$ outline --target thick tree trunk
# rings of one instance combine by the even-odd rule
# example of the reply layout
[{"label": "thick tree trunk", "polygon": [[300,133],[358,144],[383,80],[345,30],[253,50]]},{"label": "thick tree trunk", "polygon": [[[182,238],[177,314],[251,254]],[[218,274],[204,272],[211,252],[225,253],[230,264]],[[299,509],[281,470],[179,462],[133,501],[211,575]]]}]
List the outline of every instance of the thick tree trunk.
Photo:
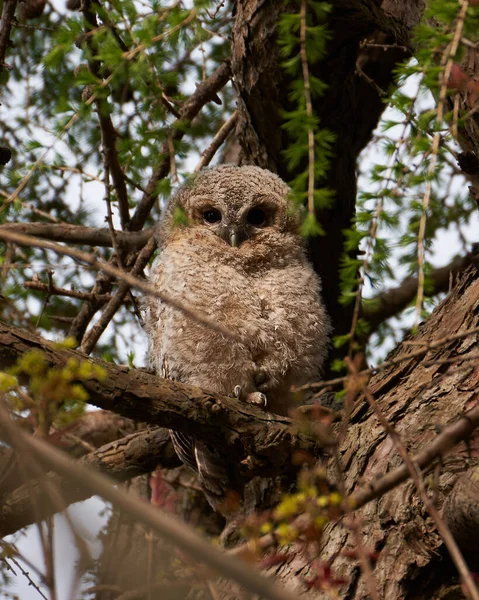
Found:
[{"label": "thick tree trunk", "polygon": [[[374,377],[368,385],[384,414],[400,435],[411,455],[428,446],[438,433],[438,429],[458,419],[464,412],[477,404],[479,375],[477,359],[466,361],[468,354],[477,356],[478,334],[447,340],[453,334],[479,327],[479,279],[477,270],[472,267],[421,328],[416,336],[405,341],[388,358],[406,357]],[[380,552],[374,571],[374,578],[379,597],[389,600],[428,600],[432,598],[464,598],[458,575],[445,547],[412,482],[408,481],[377,500],[370,502],[354,514],[360,520],[362,544],[369,551]],[[472,571],[479,572],[479,535],[477,471],[479,463],[479,435],[475,434],[467,443],[461,443],[438,464],[424,474],[429,494],[435,496],[436,506],[445,508],[444,515],[463,551]],[[356,400],[340,452],[347,493],[352,491],[399,466],[402,461],[391,439],[370,409],[364,396]],[[340,555],[333,562],[333,575],[349,581],[341,590],[340,597],[357,600],[369,597],[367,586],[357,562]],[[327,561],[344,550],[357,547],[352,534],[342,520],[327,527],[323,540],[320,560]],[[291,584],[293,574],[308,575],[308,566],[298,557],[277,573],[287,586]],[[418,349],[417,343],[430,343],[444,339],[444,344],[420,359],[407,357]],[[327,598],[327,594],[310,591],[304,597]],[[328,472],[332,481],[337,480],[335,469],[331,463]],[[300,581],[296,578],[295,587],[301,588]],[[448,363],[443,361],[455,358],[460,360]]]}]

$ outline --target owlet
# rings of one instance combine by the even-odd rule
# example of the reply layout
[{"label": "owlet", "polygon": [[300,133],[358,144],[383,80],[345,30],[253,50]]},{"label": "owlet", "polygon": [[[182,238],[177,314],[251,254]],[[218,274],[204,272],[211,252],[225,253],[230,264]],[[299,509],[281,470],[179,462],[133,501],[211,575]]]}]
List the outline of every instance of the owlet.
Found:
[{"label": "owlet", "polygon": [[[221,166],[201,171],[193,181],[182,186],[171,198],[159,229],[160,255],[152,270],[151,281],[157,288],[222,325],[238,338],[237,343],[153,297],[146,300],[146,327],[149,339],[149,361],[159,375],[201,387],[207,390],[268,405],[266,410],[285,415],[292,404],[291,385],[300,385],[319,376],[327,351],[330,326],[320,295],[320,281],[306,258],[303,241],[298,232],[298,218],[288,200],[289,187],[275,174],[254,166]],[[182,461],[199,472],[204,491],[214,508],[228,489],[228,466],[209,444],[191,439],[179,433],[171,432],[175,448]]]}]

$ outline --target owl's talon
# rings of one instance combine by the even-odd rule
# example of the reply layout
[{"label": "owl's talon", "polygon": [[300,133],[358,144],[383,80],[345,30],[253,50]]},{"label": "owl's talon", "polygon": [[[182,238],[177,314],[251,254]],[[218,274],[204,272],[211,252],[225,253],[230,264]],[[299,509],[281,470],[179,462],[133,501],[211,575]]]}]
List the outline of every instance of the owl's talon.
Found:
[{"label": "owl's talon", "polygon": [[267,398],[265,394],[260,392],[254,392],[247,395],[246,402],[264,409],[267,407]]},{"label": "owl's talon", "polygon": [[241,397],[241,387],[240,385],[236,385],[234,388],[233,395],[235,398],[240,399]]}]

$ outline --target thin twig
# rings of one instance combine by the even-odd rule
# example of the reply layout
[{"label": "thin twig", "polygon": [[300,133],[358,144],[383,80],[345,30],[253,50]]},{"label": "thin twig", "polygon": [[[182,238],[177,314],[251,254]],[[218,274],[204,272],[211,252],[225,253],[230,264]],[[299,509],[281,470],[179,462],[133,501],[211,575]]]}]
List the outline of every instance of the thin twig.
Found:
[{"label": "thin twig", "polygon": [[[112,240],[111,231],[106,228],[93,228],[84,226],[59,223],[5,223],[0,225],[0,231],[7,230],[65,243],[72,244],[81,244],[91,246],[108,247],[112,247]],[[126,232],[116,231],[116,239],[121,248],[135,250],[143,247],[148,240],[154,235],[154,229],[147,229],[142,231]]]},{"label": "thin twig", "polygon": [[306,38],[307,26],[306,22],[307,4],[307,0],[301,0],[300,17],[300,53],[304,86],[304,93],[308,126],[308,189],[307,196],[308,210],[310,215],[314,217],[314,190],[315,182],[314,171],[315,163],[314,132],[312,125],[313,111],[310,87],[309,72],[306,48]]},{"label": "thin twig", "polygon": [[22,284],[25,288],[48,293],[52,295],[69,297],[84,300],[93,300],[97,302],[104,303],[108,302],[112,297],[108,294],[101,295],[99,294],[93,294],[89,292],[82,292],[75,290],[69,290],[52,285],[48,285],[39,281],[28,281]]},{"label": "thin twig", "polygon": [[[430,465],[436,460],[441,458],[456,445],[462,441],[468,439],[479,426],[479,405],[461,415],[457,421],[445,427],[441,433],[422,450],[411,457],[412,462],[420,469],[424,469]],[[371,481],[358,490],[352,493],[345,501],[354,509],[360,508],[369,502],[384,495],[409,479],[410,473],[408,467],[404,464],[380,477],[371,476]]]},{"label": "thin twig", "polygon": [[[81,350],[87,354],[90,354],[100,337],[123,302],[126,295],[130,289],[130,285],[125,282],[121,282],[116,292],[105,307],[101,316],[92,328],[86,335],[81,345]],[[152,237],[139,254],[133,267],[130,273],[136,278],[140,276],[143,272],[156,247],[156,242]]]},{"label": "thin twig", "polygon": [[[171,127],[173,140],[180,140],[184,134],[184,128],[178,128],[177,125],[186,121],[191,121],[200,111],[206,103],[216,97],[217,92],[223,88],[230,78],[231,74],[231,68],[229,63],[226,62],[221,64],[218,68],[207,80],[202,82],[198,85],[196,90],[183,105],[180,110],[180,118]],[[148,182],[143,195],[132,217],[129,227],[129,231],[137,231],[141,229],[149,215],[158,195],[157,189],[159,181],[166,177],[169,173],[170,165],[168,146],[166,141],[161,148],[160,153],[163,157],[158,165],[154,170]]]},{"label": "thin twig", "polygon": [[[407,360],[418,359],[423,357],[430,351],[439,348],[449,342],[465,338],[479,333],[479,326],[471,329],[446,336],[432,342],[426,340],[415,343],[422,346],[420,349],[408,353],[404,353],[399,356],[388,361],[385,361],[377,366],[362,370],[357,374],[360,376],[372,375],[384,370],[389,367],[398,364]],[[321,382],[311,383],[295,388],[296,392],[309,389],[321,389],[331,387],[331,388],[344,383],[350,378],[350,374],[342,377],[337,378]]]},{"label": "thin twig", "polygon": [[0,230],[0,238],[8,240],[24,246],[44,248],[52,250],[58,254],[67,256],[84,262],[128,284],[129,286],[137,288],[147,294],[157,298],[175,308],[196,321],[224,335],[230,339],[234,339],[238,341],[238,336],[220,324],[213,321],[208,317],[202,313],[188,307],[183,303],[160,291],[154,286],[146,282],[99,259],[93,255],[62,246],[56,243],[20,234],[5,230]]},{"label": "thin twig", "polygon": [[236,110],[226,122],[222,126],[216,134],[207,149],[203,152],[199,161],[194,170],[194,172],[198,172],[209,164],[216,153],[228,136],[230,132],[234,129],[238,119],[238,111]]},{"label": "thin twig", "polygon": [[[418,264],[418,284],[416,306],[416,327],[421,320],[422,307],[424,299],[424,293],[425,275],[424,271],[425,255],[425,247],[424,243],[425,237],[427,214],[429,207],[432,189],[432,179],[435,172],[438,156],[441,138],[441,131],[435,131],[431,149],[431,153],[422,206],[422,212],[419,225],[417,250]],[[440,89],[436,119],[437,126],[443,121],[448,84],[454,60],[461,38],[465,18],[467,10],[469,4],[468,0],[459,0],[460,9],[452,42],[448,45],[443,55],[441,62],[444,67]]]},{"label": "thin twig", "polygon": [[145,50],[150,46],[155,43],[162,40],[178,30],[185,26],[197,17],[198,10],[194,8],[190,10],[189,14],[182,22],[167,30],[158,35],[151,38],[148,43],[142,43],[137,46],[131,50],[123,53],[122,58],[129,61],[137,55]]}]

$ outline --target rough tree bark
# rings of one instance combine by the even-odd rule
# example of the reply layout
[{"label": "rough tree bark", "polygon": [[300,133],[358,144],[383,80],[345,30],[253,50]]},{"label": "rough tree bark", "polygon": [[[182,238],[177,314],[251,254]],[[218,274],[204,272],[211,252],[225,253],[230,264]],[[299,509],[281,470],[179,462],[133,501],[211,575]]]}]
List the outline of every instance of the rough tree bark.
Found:
[{"label": "rough tree bark", "polygon": [[[373,574],[380,597],[389,600],[445,598],[464,598],[457,573],[438,533],[412,483],[408,481],[379,499],[370,502],[354,515],[360,520],[362,542],[365,548],[380,552]],[[437,428],[449,424],[477,403],[479,376],[477,360],[465,361],[468,355],[477,355],[478,334],[452,340],[426,355],[422,360],[410,359],[392,366],[372,379],[369,386],[386,417],[399,433],[411,454],[427,446],[437,434]],[[461,444],[425,475],[430,494],[435,494],[437,506],[442,507],[447,499],[445,516],[473,571],[479,571],[479,520],[474,519],[479,495],[477,484],[477,468],[479,464],[479,435],[475,434],[467,443]],[[351,415],[348,430],[340,449],[340,453],[347,491],[351,492],[380,474],[386,473],[402,463],[392,441],[369,408],[364,397],[359,397]],[[479,277],[476,269],[472,267],[421,328],[418,335],[405,341],[388,358],[414,352],[418,347],[407,342],[432,342],[477,327],[479,323]],[[340,555],[333,563],[334,576],[347,579],[348,583],[341,590],[340,597],[357,600],[369,597],[365,581],[357,562]],[[340,521],[328,527],[323,538],[321,557],[325,561],[346,549],[356,547],[351,531]],[[278,572],[286,584],[291,582],[293,574],[306,574],[308,569],[299,557]],[[326,594],[310,592],[304,597],[327,598]],[[336,479],[334,467],[330,464],[329,473],[332,480]],[[443,362],[458,356],[459,362]]]},{"label": "rough tree bark", "polygon": [[[344,242],[342,232],[353,218],[356,195],[356,160],[368,141],[384,107],[378,88],[387,89],[393,82],[393,70],[397,62],[410,54],[410,28],[418,22],[423,9],[423,2],[386,0],[381,4],[368,0],[343,0],[335,4],[329,24],[332,35],[326,60],[312,67],[312,72],[329,85],[326,94],[314,107],[323,124],[336,134],[333,163],[325,184],[336,191],[335,205],[318,216],[327,236],[312,238],[309,249],[314,266],[322,278],[326,301],[338,335],[350,328],[350,309],[338,304],[339,279],[338,269]],[[410,481],[358,510],[363,546],[380,552],[373,575],[380,597],[389,600],[401,599],[458,598],[463,597],[456,572],[440,538]],[[280,110],[288,93],[288,82],[280,70],[276,40],[276,22],[285,5],[283,1],[238,0],[235,9],[231,67],[239,100],[237,134],[243,150],[243,160],[271,168],[289,181],[295,174],[288,171],[281,151],[288,142],[281,128]],[[412,454],[426,446],[437,433],[436,428],[450,423],[477,402],[478,362],[464,360],[477,349],[478,335],[473,335],[450,341],[420,359],[410,358],[374,377],[369,386],[389,421],[396,427]],[[474,570],[479,571],[477,551],[477,474],[479,443],[477,435],[444,458],[429,477],[436,499]],[[347,491],[352,491],[363,483],[398,466],[402,461],[363,397],[357,398],[340,451]],[[189,388],[189,393],[183,394],[172,388],[166,391],[172,401],[158,412],[158,423],[194,434],[210,435],[237,448],[244,441],[233,426],[224,433],[210,418],[209,407],[228,402]],[[414,341],[432,341],[479,326],[479,280],[473,267],[421,328]],[[334,575],[347,579],[339,597],[357,600],[370,596],[357,562],[339,553],[356,545],[350,532],[341,520],[328,527],[323,538],[322,560],[333,559]],[[135,395],[144,393],[144,400],[155,396],[154,383],[144,374],[138,374],[136,389],[120,389],[123,380],[120,368],[115,385],[123,404],[113,396],[103,406],[112,410],[125,409],[124,416],[139,418],[140,410],[135,413]],[[309,563],[298,553],[293,560],[277,570],[277,576],[287,585],[305,591],[299,579],[309,571]],[[467,150],[475,152],[479,144],[476,124],[470,123]],[[387,50],[362,46],[367,39],[398,46]],[[415,347],[403,343],[393,355],[413,353]],[[238,422],[261,417],[249,408],[246,416],[238,414]],[[328,595],[309,590],[303,596],[318,599]],[[476,61],[471,53],[470,74],[476,73]],[[13,360],[9,354],[0,350],[0,361]],[[328,464],[331,480],[337,479],[333,467]],[[456,363],[443,362],[453,356],[462,358]],[[190,401],[198,402],[198,410],[189,409]],[[275,426],[282,431],[284,423],[279,419]],[[259,450],[249,445],[248,452]]]}]

